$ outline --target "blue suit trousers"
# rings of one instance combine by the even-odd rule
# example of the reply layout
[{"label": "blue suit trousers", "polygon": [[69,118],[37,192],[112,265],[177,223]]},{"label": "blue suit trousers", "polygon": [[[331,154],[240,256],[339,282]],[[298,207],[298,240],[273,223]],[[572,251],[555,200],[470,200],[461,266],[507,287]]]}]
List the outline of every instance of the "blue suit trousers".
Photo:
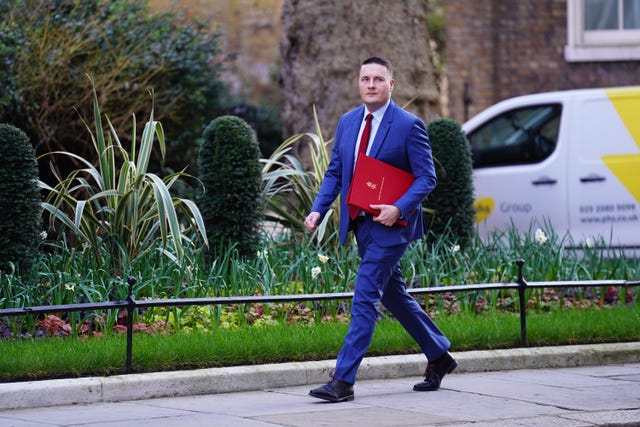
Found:
[{"label": "blue suit trousers", "polygon": [[356,374],[364,356],[371,343],[378,316],[376,306],[380,301],[401,324],[418,344],[428,360],[434,360],[447,352],[451,343],[412,296],[407,292],[399,261],[406,251],[409,243],[386,247],[380,247],[374,240],[371,233],[372,219],[368,214],[364,219],[357,221],[353,225],[361,261],[358,271],[351,311],[351,321],[341,349],[338,355],[334,377],[351,384],[355,384]]}]

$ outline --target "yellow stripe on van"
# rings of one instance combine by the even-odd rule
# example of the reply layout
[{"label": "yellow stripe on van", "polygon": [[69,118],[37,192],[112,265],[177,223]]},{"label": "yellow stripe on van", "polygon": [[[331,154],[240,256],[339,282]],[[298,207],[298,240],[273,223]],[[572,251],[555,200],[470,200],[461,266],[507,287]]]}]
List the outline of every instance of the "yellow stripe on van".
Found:
[{"label": "yellow stripe on van", "polygon": [[[625,125],[638,148],[640,149],[640,88],[617,88],[613,89],[606,89],[605,91],[612,104]],[[602,157],[603,161],[638,202],[640,203],[640,181],[638,178],[638,171],[640,171],[640,153],[630,153],[628,154],[606,155]]]},{"label": "yellow stripe on van", "polygon": [[634,88],[623,88],[605,89],[605,92],[623,122],[634,140],[636,145],[640,148],[640,90],[639,86]]},{"label": "yellow stripe on van", "polygon": [[640,179],[637,178],[640,170],[640,153],[636,154],[608,155],[602,157],[603,161],[607,166],[616,176],[639,203],[640,203]]}]

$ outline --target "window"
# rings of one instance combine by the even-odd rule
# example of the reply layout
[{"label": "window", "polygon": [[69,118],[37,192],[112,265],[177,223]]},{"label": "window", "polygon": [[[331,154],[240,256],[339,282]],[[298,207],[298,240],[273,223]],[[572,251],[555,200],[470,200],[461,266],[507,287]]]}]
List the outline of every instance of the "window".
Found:
[{"label": "window", "polygon": [[541,162],[551,155],[555,148],[557,143],[561,112],[561,104],[547,104],[538,106],[515,109],[498,116],[472,132],[467,137],[471,147],[473,167],[478,168],[494,166],[505,166],[537,163]]},{"label": "window", "polygon": [[640,59],[640,0],[568,0],[567,5],[568,31],[568,43],[565,49],[565,60],[570,61],[601,61],[634,60]]}]

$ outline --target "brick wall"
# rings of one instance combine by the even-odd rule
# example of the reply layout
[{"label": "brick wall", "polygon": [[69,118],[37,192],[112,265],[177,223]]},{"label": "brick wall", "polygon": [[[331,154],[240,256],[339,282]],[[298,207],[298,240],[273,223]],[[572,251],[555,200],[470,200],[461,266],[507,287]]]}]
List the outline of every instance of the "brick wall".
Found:
[{"label": "brick wall", "polygon": [[564,47],[567,41],[567,0],[520,0],[516,1],[492,0],[447,0],[447,73],[449,81],[449,116],[455,120],[462,122],[496,102],[509,97],[531,93],[565,89],[640,84],[640,61],[613,62],[567,63],[564,58]]}]

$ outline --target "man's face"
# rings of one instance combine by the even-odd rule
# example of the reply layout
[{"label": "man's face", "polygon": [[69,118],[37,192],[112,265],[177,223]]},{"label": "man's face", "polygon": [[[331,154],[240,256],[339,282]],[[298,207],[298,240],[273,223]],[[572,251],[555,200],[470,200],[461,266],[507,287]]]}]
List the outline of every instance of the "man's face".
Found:
[{"label": "man's face", "polygon": [[384,105],[390,99],[392,90],[395,82],[391,77],[386,67],[379,64],[366,64],[361,67],[359,81],[360,96],[370,112],[375,111]]}]

